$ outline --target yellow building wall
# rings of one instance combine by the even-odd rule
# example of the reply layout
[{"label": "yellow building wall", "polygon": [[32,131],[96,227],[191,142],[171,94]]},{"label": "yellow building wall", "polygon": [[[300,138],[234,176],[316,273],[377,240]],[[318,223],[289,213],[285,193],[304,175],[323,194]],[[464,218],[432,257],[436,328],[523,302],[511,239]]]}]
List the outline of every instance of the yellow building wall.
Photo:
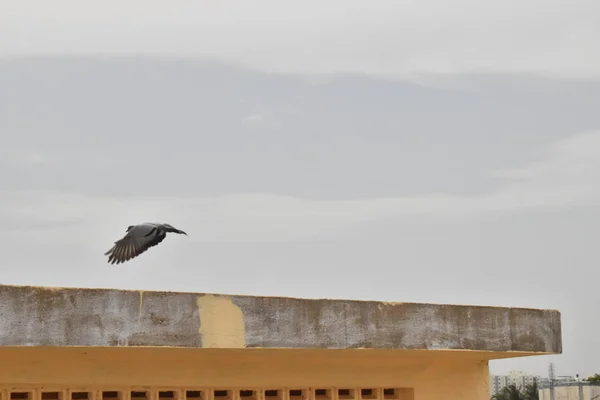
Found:
[{"label": "yellow building wall", "polygon": [[3,400],[248,400],[489,400],[489,380],[488,361],[474,352],[356,350],[197,349],[165,348],[66,348],[22,347],[18,348],[0,348],[0,392]]}]

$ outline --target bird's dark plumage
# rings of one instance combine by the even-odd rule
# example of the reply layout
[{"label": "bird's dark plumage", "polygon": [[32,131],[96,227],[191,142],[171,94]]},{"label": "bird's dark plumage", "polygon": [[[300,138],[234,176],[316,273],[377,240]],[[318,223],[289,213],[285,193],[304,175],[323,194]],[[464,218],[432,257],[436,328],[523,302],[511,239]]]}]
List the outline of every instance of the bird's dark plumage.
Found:
[{"label": "bird's dark plumage", "polygon": [[115,242],[113,247],[104,254],[109,256],[108,262],[112,264],[117,264],[122,263],[138,256],[150,248],[157,245],[163,241],[167,232],[169,232],[188,235],[183,231],[179,230],[168,224],[147,223],[129,226],[126,231],[126,235],[121,239]]}]

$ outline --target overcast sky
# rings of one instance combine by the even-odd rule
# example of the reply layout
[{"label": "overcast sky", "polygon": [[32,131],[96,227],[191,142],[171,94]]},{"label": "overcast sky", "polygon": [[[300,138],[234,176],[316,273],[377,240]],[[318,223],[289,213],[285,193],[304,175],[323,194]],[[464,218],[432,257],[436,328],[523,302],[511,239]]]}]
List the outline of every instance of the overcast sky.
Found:
[{"label": "overcast sky", "polygon": [[[595,345],[600,330],[597,249],[600,203],[600,4],[597,0],[474,1],[464,0],[284,2],[110,1],[97,2],[5,0],[0,5],[0,147],[2,283],[167,290],[551,308],[562,311],[564,355],[492,362],[492,372],[503,373],[515,368],[546,375],[548,362],[555,361],[558,374],[590,375],[600,371],[600,346]],[[119,267],[109,266],[103,254],[129,225],[146,221],[166,221],[188,232],[190,237],[168,237],[162,245]]]}]

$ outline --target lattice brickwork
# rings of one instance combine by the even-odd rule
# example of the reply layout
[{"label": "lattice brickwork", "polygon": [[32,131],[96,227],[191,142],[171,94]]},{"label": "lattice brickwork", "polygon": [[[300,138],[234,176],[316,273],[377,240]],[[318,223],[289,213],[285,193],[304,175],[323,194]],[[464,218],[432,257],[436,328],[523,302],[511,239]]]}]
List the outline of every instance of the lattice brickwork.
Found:
[{"label": "lattice brickwork", "polygon": [[212,388],[153,388],[149,387],[139,388],[96,388],[92,389],[78,388],[51,388],[47,387],[27,388],[4,387],[0,389],[0,400],[414,400],[414,390],[410,388],[288,388],[282,389],[272,388],[250,389]]}]

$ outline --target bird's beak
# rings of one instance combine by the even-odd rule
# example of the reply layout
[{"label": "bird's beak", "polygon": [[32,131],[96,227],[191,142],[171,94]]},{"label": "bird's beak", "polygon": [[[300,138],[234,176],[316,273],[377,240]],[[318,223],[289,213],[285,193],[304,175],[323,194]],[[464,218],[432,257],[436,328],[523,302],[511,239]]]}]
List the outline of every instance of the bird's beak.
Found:
[{"label": "bird's beak", "polygon": [[187,235],[187,233],[183,231],[180,230],[179,233],[182,234]]}]

